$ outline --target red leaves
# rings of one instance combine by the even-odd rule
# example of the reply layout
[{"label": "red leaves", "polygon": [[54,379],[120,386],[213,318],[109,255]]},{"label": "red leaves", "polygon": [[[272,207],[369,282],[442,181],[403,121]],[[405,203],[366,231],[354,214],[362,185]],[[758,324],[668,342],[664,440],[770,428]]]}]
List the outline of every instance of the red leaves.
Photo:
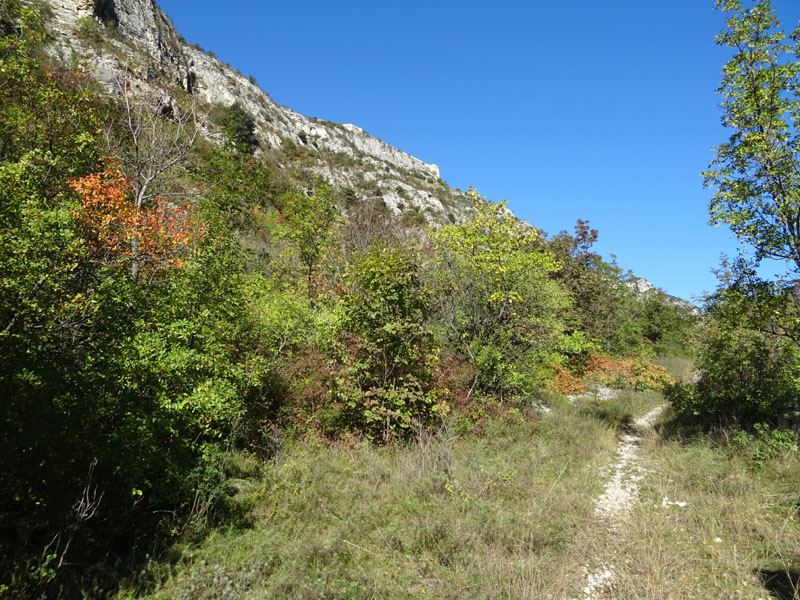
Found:
[{"label": "red leaves", "polygon": [[660,389],[672,382],[665,369],[639,357],[621,358],[612,357],[607,355],[596,354],[590,358],[587,374],[588,378],[596,383],[616,388],[642,390],[647,389]]},{"label": "red leaves", "polygon": [[564,367],[557,363],[552,363],[551,367],[555,376],[550,384],[551,389],[565,396],[570,395],[577,395],[585,392],[587,386],[580,377],[571,373]]},{"label": "red leaves", "polygon": [[139,208],[130,200],[132,186],[119,170],[116,163],[109,161],[103,170],[72,180],[69,185],[80,195],[82,208],[75,214],[87,231],[90,244],[100,259],[109,262],[135,260],[139,265],[139,273],[150,273],[163,269],[179,269],[184,264],[179,256],[186,251],[192,241],[204,237],[206,225],[194,226],[191,217],[192,209],[191,205],[177,205],[161,197],[154,198],[149,209]]}]

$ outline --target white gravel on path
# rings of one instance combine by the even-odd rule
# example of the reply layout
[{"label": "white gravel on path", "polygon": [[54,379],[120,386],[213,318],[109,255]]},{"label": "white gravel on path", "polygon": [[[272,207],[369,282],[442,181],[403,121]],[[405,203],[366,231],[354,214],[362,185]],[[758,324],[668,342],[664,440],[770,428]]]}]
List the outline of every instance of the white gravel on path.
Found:
[{"label": "white gravel on path", "polygon": [[[616,535],[618,527],[632,508],[637,497],[639,489],[639,484],[647,472],[640,462],[638,454],[642,433],[653,425],[667,405],[662,404],[635,420],[630,427],[629,432],[619,440],[616,463],[607,469],[611,476],[603,492],[595,501],[596,506],[595,510],[601,524],[607,531],[610,536]],[[584,599],[599,599],[614,588],[615,566],[608,558],[596,557],[592,562],[596,567],[584,566],[585,584],[582,590]]]},{"label": "white gravel on path", "polygon": [[591,390],[577,395],[568,395],[567,398],[570,402],[574,402],[575,400],[584,399],[603,401],[609,400],[614,398],[620,394],[621,390],[601,385],[596,385]]}]

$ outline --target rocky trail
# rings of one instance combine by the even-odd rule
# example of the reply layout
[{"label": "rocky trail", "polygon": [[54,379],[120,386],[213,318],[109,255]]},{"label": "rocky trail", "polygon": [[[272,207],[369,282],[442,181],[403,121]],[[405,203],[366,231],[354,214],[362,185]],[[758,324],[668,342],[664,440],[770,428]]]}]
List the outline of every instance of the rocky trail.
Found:
[{"label": "rocky trail", "polygon": [[[606,539],[618,538],[621,527],[637,500],[640,484],[647,472],[640,459],[639,451],[643,434],[652,427],[667,405],[661,404],[633,421],[628,430],[619,440],[615,462],[606,466],[607,483],[603,492],[595,501],[596,527],[601,528]],[[617,572],[622,567],[612,555],[588,556],[582,569],[583,573],[583,586],[579,597],[586,600],[606,598],[613,589]]]}]

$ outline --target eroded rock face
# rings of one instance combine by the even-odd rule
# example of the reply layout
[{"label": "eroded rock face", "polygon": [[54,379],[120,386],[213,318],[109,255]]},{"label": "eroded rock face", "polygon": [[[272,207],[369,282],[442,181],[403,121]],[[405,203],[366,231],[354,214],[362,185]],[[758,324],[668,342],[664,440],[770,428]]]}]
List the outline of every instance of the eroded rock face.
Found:
[{"label": "eroded rock face", "polygon": [[699,316],[702,312],[696,305],[687,300],[670,295],[660,291],[647,279],[635,277],[625,281],[629,288],[642,300],[652,293],[658,293],[662,294],[667,304],[673,306],[678,306],[685,309],[695,316]]},{"label": "eroded rock face", "polygon": [[628,281],[628,285],[634,292],[638,296],[643,296],[647,294],[651,291],[655,289],[655,287],[651,282],[646,279],[642,278],[634,278]]},{"label": "eroded rock face", "polygon": [[[255,118],[257,135],[263,147],[278,149],[288,142],[302,149],[311,157],[310,169],[333,184],[347,188],[368,188],[393,211],[416,210],[428,221],[443,223],[468,219],[472,205],[466,194],[451,189],[442,182],[438,168],[389,145],[351,124],[337,124],[308,118],[276,103],[251,80],[197,47],[186,43],[154,0],[44,0],[52,8],[53,20],[51,28],[59,34],[53,45],[53,51],[66,61],[75,56],[85,57],[95,70],[95,76],[112,88],[119,79],[134,80],[143,87],[161,81],[183,88],[208,103],[228,105],[238,101]],[[97,45],[79,35],[88,18],[96,20],[104,35],[104,44]]]},{"label": "eroded rock face", "polygon": [[77,14],[80,16],[92,16],[94,11],[94,0],[78,0],[75,2],[76,6],[75,9]]}]

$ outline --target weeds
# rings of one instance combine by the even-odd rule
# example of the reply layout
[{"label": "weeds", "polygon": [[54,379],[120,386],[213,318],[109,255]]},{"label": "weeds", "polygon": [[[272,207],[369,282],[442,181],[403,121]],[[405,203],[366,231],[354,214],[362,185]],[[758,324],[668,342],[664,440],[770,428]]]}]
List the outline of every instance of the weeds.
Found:
[{"label": "weeds", "polygon": [[253,529],[212,535],[200,548],[182,553],[171,576],[153,597],[198,600],[208,598],[409,598],[423,595],[440,598],[489,597],[540,597],[563,549],[592,516],[592,497],[602,486],[597,462],[609,456],[614,446],[614,433],[602,422],[582,417],[575,408],[567,407],[541,421],[520,410],[524,418],[486,418],[484,436],[459,438],[448,424],[435,433],[419,433],[415,443],[377,447],[354,440],[334,445],[308,439],[287,444],[280,459],[266,476],[266,491],[253,508]]},{"label": "weeds", "polygon": [[[612,532],[597,525],[594,500],[604,487],[603,467],[612,459],[619,430],[663,400],[657,392],[624,393],[608,401],[553,402],[551,414],[538,418],[525,409],[501,412],[489,406],[481,418],[481,435],[461,434],[452,420],[436,432],[418,432],[413,442],[377,447],[353,437],[333,444],[313,438],[285,443],[277,460],[260,475],[260,493],[252,506],[252,528],[214,532],[199,546],[182,548],[173,563],[152,566],[164,583],[149,597],[200,600],[215,598],[580,598],[584,565],[594,569],[602,558],[612,559],[616,566],[612,598],[660,600],[670,598],[796,598],[800,557],[800,456],[770,430],[751,434],[681,436],[666,416],[657,431],[644,436],[640,453],[646,470],[638,502],[629,519]],[[753,469],[752,454],[759,443],[772,449],[760,469]]]}]

